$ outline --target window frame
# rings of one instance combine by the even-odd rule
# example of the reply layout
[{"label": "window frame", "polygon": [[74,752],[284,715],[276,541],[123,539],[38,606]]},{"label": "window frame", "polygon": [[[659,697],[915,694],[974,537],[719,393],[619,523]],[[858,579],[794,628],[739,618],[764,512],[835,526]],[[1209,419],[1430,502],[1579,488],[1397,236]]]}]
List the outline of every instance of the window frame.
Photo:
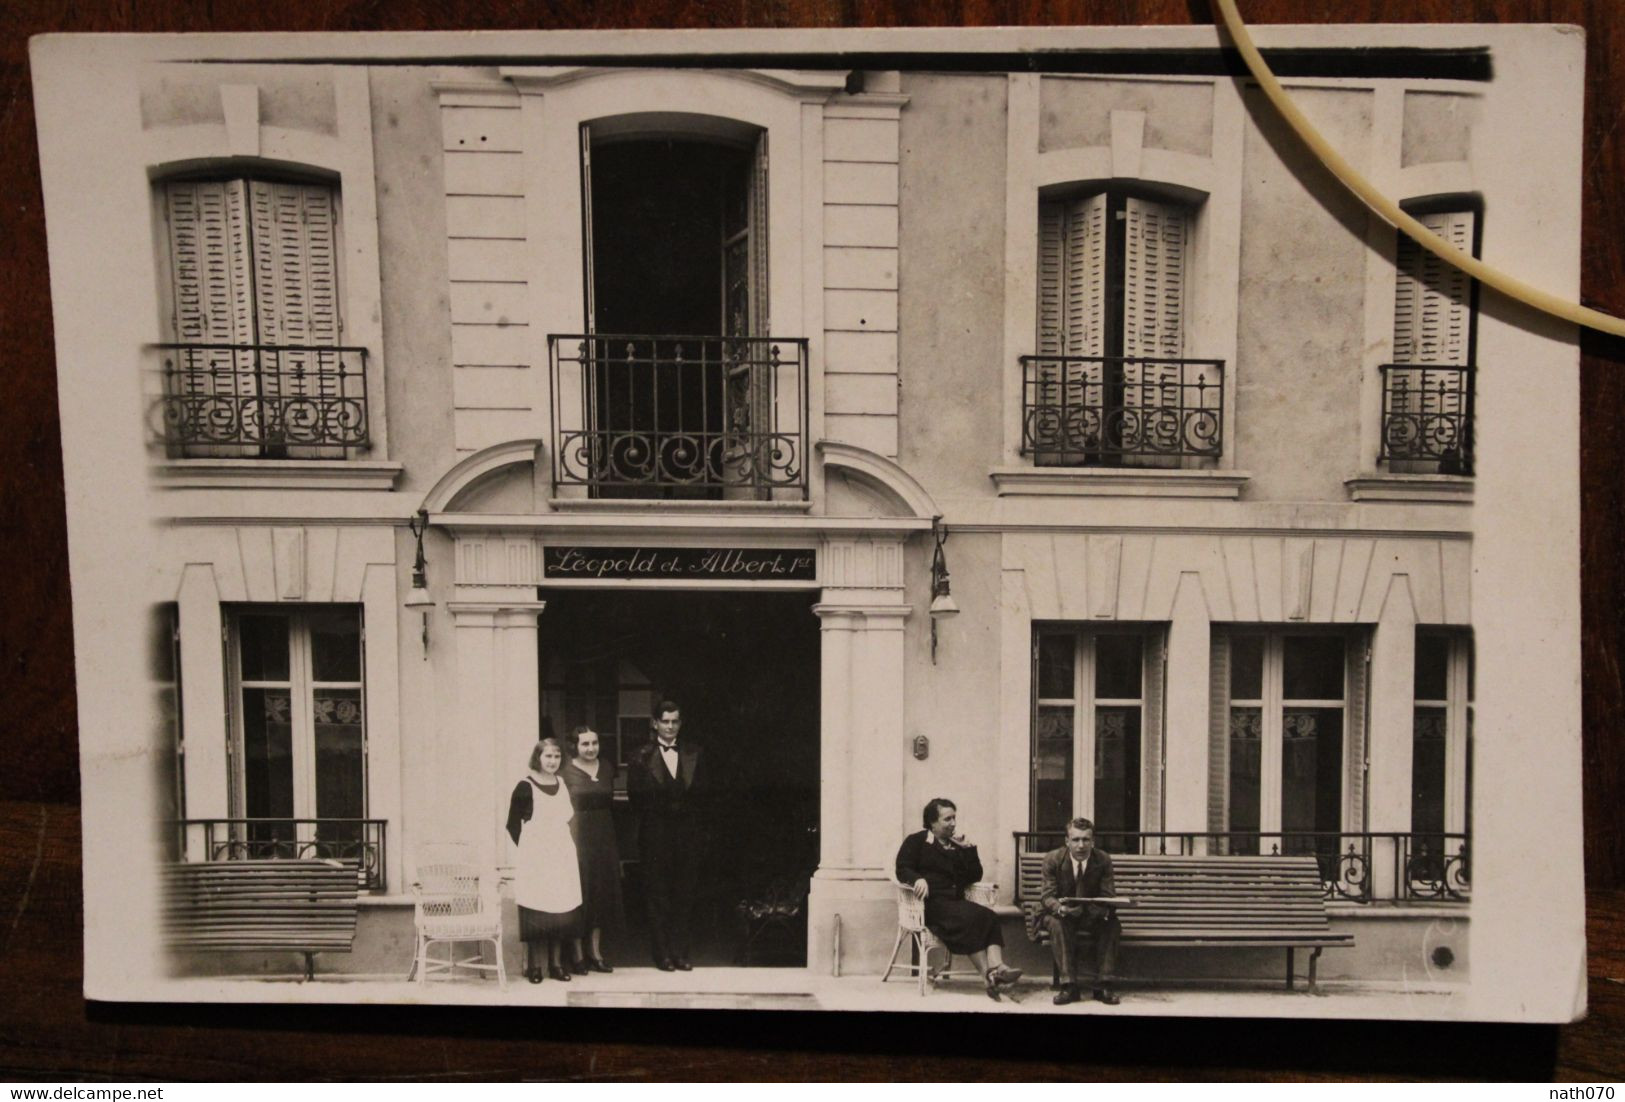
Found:
[{"label": "window frame", "polygon": [[[1357,731],[1353,731],[1356,692],[1351,682],[1351,666],[1356,659],[1363,659],[1364,634],[1352,631],[1288,625],[1261,627],[1239,625],[1224,629],[1229,654],[1225,693],[1226,740],[1231,716],[1236,708],[1257,708],[1260,714],[1259,821],[1256,830],[1234,827],[1232,818],[1231,783],[1233,757],[1226,748],[1223,781],[1224,822],[1219,826],[1225,835],[1257,835],[1261,840],[1283,837],[1285,733],[1285,715],[1289,708],[1338,709],[1342,715],[1340,743],[1338,810],[1338,833],[1348,832],[1354,819],[1354,775],[1355,753]],[[1339,699],[1286,697],[1285,692],[1285,651],[1288,638],[1337,638],[1343,642],[1342,693]],[[1246,636],[1263,640],[1259,697],[1238,697],[1234,695],[1235,644]]]},{"label": "window frame", "polygon": [[[1475,651],[1473,633],[1468,629],[1444,629],[1423,625],[1416,630],[1418,650],[1424,637],[1442,640],[1446,647],[1446,693],[1444,698],[1425,698],[1417,694],[1413,700],[1413,717],[1425,709],[1445,712],[1445,746],[1442,803],[1443,834],[1470,835],[1472,778],[1471,771],[1475,702]],[[1412,789],[1414,802],[1417,786],[1413,753]],[[1412,834],[1422,833],[1415,822],[1413,803]]]},{"label": "window frame", "polygon": [[[1160,769],[1164,709],[1162,700],[1166,675],[1166,628],[1157,623],[1113,624],[1034,622],[1031,628],[1032,651],[1031,706],[1028,746],[1028,830],[1050,833],[1038,823],[1038,721],[1043,708],[1070,707],[1072,711],[1071,810],[1067,818],[1084,817],[1095,820],[1096,763],[1097,759],[1096,720],[1098,707],[1138,707],[1139,752],[1134,788],[1138,814],[1137,821],[1119,829],[1097,825],[1097,834],[1141,834],[1159,830],[1160,793],[1150,791],[1146,778],[1149,757],[1155,755]],[[1132,636],[1141,640],[1138,698],[1095,696],[1097,640],[1106,636]],[[1068,638],[1072,641],[1072,694],[1068,697],[1044,697],[1040,678],[1041,640],[1047,637]],[[1155,677],[1148,674],[1153,662],[1157,670]]]},{"label": "window frame", "polygon": [[[367,727],[368,702],[365,615],[363,603],[309,604],[295,606],[246,603],[223,606],[223,631],[226,653],[228,728],[228,805],[232,819],[247,819],[248,794],[245,690],[286,688],[290,701],[290,766],[293,807],[291,816],[263,816],[271,821],[318,820],[318,760],[314,700],[320,690],[356,691],[361,741],[360,820],[368,819],[371,806],[370,736]],[[318,680],[314,675],[310,619],[315,611],[350,610],[356,623],[360,679],[356,681]],[[288,677],[284,679],[247,679],[243,677],[241,620],[246,616],[283,616],[287,621]],[[315,822],[298,822],[294,840],[301,846],[318,842]]]}]

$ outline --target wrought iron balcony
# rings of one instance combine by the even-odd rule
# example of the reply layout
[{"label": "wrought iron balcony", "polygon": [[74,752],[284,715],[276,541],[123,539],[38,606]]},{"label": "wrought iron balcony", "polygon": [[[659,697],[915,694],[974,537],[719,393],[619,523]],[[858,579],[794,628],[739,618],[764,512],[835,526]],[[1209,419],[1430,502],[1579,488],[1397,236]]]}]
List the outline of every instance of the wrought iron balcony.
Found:
[{"label": "wrought iron balcony", "polygon": [[555,487],[585,486],[594,496],[769,499],[789,493],[804,498],[807,492],[807,341],[799,338],[595,334],[549,336],[552,396]]},{"label": "wrought iron balcony", "polygon": [[162,393],[156,404],[155,429],[174,457],[340,458],[367,446],[369,429],[365,348],[344,346],[211,344],[160,344]]},{"label": "wrought iron balcony", "polygon": [[[320,859],[359,862],[360,889],[381,892],[385,889],[386,848],[386,820],[345,818],[231,818],[223,819],[190,819],[175,822],[180,854],[199,853],[204,862],[279,859]],[[202,829],[202,849],[197,851],[186,844],[195,829]]]},{"label": "wrought iron balcony", "polygon": [[1381,366],[1383,384],[1380,462],[1431,465],[1438,474],[1471,475],[1474,368],[1470,366],[1387,364]]},{"label": "wrought iron balcony", "polygon": [[[1195,854],[1316,856],[1325,898],[1330,901],[1366,904],[1381,899],[1386,902],[1465,902],[1470,894],[1469,838],[1466,834],[1381,832],[1115,832],[1101,830],[1096,832],[1096,844],[1109,853],[1190,855]],[[1063,845],[1064,832],[1014,832],[1017,855],[1047,851]],[[1388,875],[1385,894],[1377,891],[1379,871]]]},{"label": "wrought iron balcony", "polygon": [[1121,465],[1163,458],[1218,458],[1222,453],[1223,399],[1223,361],[1150,357],[1069,356],[1023,356],[1023,421],[1022,452],[1041,466]]}]

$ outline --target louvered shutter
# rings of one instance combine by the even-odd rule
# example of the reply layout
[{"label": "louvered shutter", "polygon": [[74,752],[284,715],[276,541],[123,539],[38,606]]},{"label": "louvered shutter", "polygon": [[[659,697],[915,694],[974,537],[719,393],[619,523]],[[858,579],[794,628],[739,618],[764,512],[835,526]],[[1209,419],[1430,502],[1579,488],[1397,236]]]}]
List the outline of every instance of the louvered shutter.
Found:
[{"label": "louvered shutter", "polygon": [[[1188,223],[1188,212],[1180,207],[1129,197],[1125,205],[1123,356],[1176,359],[1183,355],[1183,324]],[[1182,366],[1177,363],[1142,363],[1131,360],[1124,364],[1124,406],[1178,411],[1182,403]],[[1157,448],[1178,446],[1178,412],[1171,418],[1155,418],[1125,428],[1126,433],[1138,428]]]},{"label": "louvered shutter", "polygon": [[1039,211],[1038,330],[1036,347],[1038,355],[1045,357],[1062,355],[1064,343],[1065,281],[1065,206],[1060,203],[1041,203]]},{"label": "louvered shutter", "polygon": [[1099,445],[1099,418],[1086,416],[1084,410],[1098,410],[1104,402],[1102,364],[1097,361],[1062,361],[1058,357],[1100,357],[1104,349],[1105,236],[1106,196],[1098,195],[1072,200],[1040,204],[1038,295],[1038,360],[1031,401],[1046,412],[1034,420],[1038,463],[1074,461]]},{"label": "louvered shutter", "polygon": [[[255,305],[258,315],[261,345],[331,347],[341,343],[338,304],[337,210],[332,189],[323,185],[254,181],[249,184],[255,259]],[[266,397],[315,395],[336,383],[337,362],[333,355],[302,351],[289,351],[268,356],[265,365]]]},{"label": "louvered shutter", "polygon": [[[177,181],[165,185],[165,209],[169,232],[173,342],[190,345],[252,345],[256,340],[250,290],[252,283],[244,182],[239,180],[223,181]],[[242,386],[252,387],[251,375],[238,376],[233,370],[235,355],[229,348],[205,348],[178,353],[178,389],[189,397],[237,394]]]},{"label": "louvered shutter", "polygon": [[[1398,245],[1394,343],[1394,362],[1462,366],[1468,363],[1471,318],[1470,311],[1471,279],[1463,272],[1415,243],[1410,237],[1401,234]],[[1465,253],[1471,254],[1475,217],[1473,211],[1449,211],[1422,215],[1418,219],[1425,227]]]},{"label": "louvered shutter", "polygon": [[[1103,354],[1105,283],[1106,223],[1107,199],[1105,195],[1095,195],[1065,203],[1063,260],[1064,282],[1063,317],[1063,355],[1099,357]],[[1098,381],[1099,365],[1093,365],[1091,378]]]}]

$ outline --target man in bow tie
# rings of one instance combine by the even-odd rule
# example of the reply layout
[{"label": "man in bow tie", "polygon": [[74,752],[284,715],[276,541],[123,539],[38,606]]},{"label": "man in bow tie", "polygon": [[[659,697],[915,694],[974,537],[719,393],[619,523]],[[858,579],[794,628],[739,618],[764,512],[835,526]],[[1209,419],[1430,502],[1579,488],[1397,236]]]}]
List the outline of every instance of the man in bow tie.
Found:
[{"label": "man in bow tie", "polygon": [[691,970],[691,924],[703,837],[702,808],[706,784],[700,748],[679,737],[682,725],[681,707],[672,700],[662,700],[651,713],[652,741],[635,755],[628,769],[628,792],[639,821],[639,850],[654,962],[662,971]]},{"label": "man in bow tie", "polygon": [[1121,925],[1111,905],[1084,903],[1076,900],[1116,895],[1110,856],[1094,847],[1094,825],[1088,818],[1075,818],[1068,823],[1065,845],[1046,854],[1043,861],[1041,902],[1043,919],[1062,986],[1053,1001],[1058,1005],[1070,1004],[1081,997],[1078,972],[1079,938],[1086,936],[1094,941],[1094,998],[1112,1006],[1121,1001],[1112,989]]}]

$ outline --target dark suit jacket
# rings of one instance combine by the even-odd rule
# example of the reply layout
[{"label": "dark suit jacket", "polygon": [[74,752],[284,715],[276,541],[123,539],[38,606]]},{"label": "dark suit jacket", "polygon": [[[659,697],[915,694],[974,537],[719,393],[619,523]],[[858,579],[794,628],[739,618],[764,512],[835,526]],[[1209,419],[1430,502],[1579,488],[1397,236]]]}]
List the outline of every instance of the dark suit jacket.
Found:
[{"label": "dark suit jacket", "polygon": [[678,777],[672,777],[653,739],[634,754],[627,767],[628,795],[634,809],[642,820],[677,821],[691,818],[700,809],[707,791],[707,770],[703,767],[701,747],[679,738],[678,747]]},{"label": "dark suit jacket", "polygon": [[[1097,847],[1092,851],[1084,868],[1081,885],[1074,877],[1071,855],[1065,847],[1047,852],[1042,863],[1042,880],[1041,903],[1047,913],[1058,913],[1061,898],[1086,898],[1116,895],[1111,857]],[[1104,910],[1108,908],[1090,908],[1094,910]]]}]

